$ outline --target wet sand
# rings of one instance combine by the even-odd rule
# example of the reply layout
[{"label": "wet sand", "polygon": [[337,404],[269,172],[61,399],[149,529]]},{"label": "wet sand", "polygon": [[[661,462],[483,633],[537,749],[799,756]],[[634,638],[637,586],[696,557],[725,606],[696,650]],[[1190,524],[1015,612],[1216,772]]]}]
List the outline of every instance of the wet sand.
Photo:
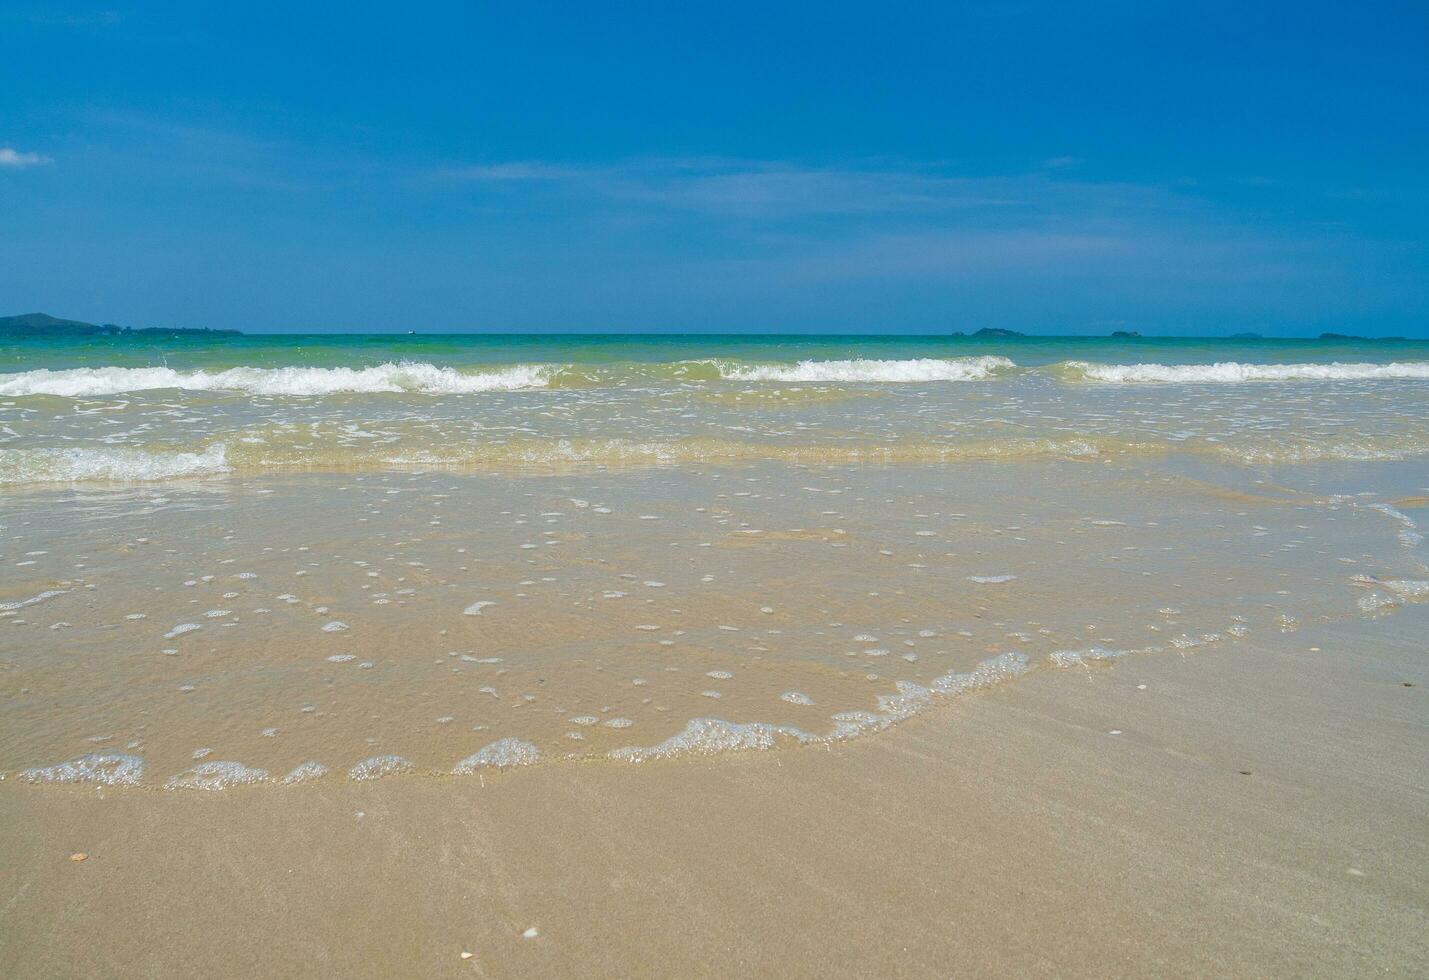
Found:
[{"label": "wet sand", "polygon": [[1416,520],[1374,497],[1296,492],[1245,474],[1200,469],[1197,479],[1160,467],[1024,462],[993,467],[681,468],[565,476],[386,474],[348,479],[323,476],[6,495],[0,571],[0,772],[23,781],[60,781],[109,764],[106,781],[208,788],[289,781],[326,768],[331,779],[365,775],[383,765],[438,779],[486,755],[535,761],[709,753],[742,744],[835,742],[867,735],[972,688],[1140,651],[1197,649],[1345,616],[1373,616],[1429,598],[1429,581],[1410,541]]},{"label": "wet sand", "polygon": [[875,737],[829,746],[629,765],[600,761],[561,763],[471,779],[327,780],[281,792],[239,788],[219,794],[0,784],[0,974],[7,976],[938,976],[1424,976],[1429,963],[1429,610],[1412,606],[1393,616],[1257,636],[1235,645],[1034,674],[1017,684],[960,697]]}]

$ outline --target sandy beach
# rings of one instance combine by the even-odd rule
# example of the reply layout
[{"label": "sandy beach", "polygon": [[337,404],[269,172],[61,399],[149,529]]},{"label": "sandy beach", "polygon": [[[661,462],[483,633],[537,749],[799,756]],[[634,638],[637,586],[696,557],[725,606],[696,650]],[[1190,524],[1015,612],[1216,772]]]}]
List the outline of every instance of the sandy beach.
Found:
[{"label": "sandy beach", "polygon": [[255,978],[1429,978],[1429,112],[1429,4],[810,3],[309,5],[31,2],[0,12],[0,980]]},{"label": "sandy beach", "polygon": [[462,780],[325,781],[279,793],[259,789],[200,794],[0,785],[0,972],[8,976],[863,976],[1419,976],[1429,967],[1429,719],[1423,607],[1387,618],[1312,628],[1187,655],[1151,655],[1075,671],[1046,672],[942,706],[878,736],[841,745],[630,765],[581,761]]}]

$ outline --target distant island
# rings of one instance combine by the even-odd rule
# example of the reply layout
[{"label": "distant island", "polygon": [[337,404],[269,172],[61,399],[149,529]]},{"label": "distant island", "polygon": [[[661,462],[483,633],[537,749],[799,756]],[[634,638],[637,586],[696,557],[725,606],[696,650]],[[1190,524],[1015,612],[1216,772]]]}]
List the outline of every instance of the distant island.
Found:
[{"label": "distant island", "polygon": [[[975,338],[991,338],[1022,337],[1027,336],[1021,332],[1000,328],[982,328],[970,335]],[[960,337],[969,336],[960,331],[955,331],[950,335],[954,337]]]},{"label": "distant island", "polygon": [[1393,341],[1402,341],[1407,338],[1400,336],[1393,336],[1374,338],[1330,332],[1325,332],[1319,335],[1319,340],[1342,341],[1368,341],[1372,340]]},{"label": "distant island", "polygon": [[137,328],[112,324],[97,324],[55,317],[44,313],[31,313],[12,316],[0,317],[0,335],[18,335],[38,337],[91,336],[167,336],[181,335],[236,336],[241,334],[236,330],[219,330],[204,328]]},{"label": "distant island", "polygon": [[1116,330],[1109,335],[1113,338],[1128,339],[1141,337],[1140,333],[1135,331]]}]

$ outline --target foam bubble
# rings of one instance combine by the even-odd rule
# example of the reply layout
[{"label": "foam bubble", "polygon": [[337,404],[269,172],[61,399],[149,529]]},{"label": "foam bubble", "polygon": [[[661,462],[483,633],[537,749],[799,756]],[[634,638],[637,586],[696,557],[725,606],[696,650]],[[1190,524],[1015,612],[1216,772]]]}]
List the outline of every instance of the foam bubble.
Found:
[{"label": "foam bubble", "polygon": [[144,760],[137,756],[116,752],[112,753],[91,753],[70,761],[51,766],[26,769],[17,775],[22,780],[35,783],[48,782],[70,783],[90,782],[113,786],[120,785],[138,785],[143,772]]},{"label": "foam bubble", "polygon": [[539,750],[534,744],[515,738],[503,738],[486,746],[457,764],[453,773],[460,775],[469,775],[484,767],[503,768],[532,765],[539,761],[540,755]]},{"label": "foam bubble", "polygon": [[1027,673],[1029,669],[1027,655],[1016,652],[1008,652],[982,662],[973,671],[966,673],[951,673],[933,680],[932,689],[939,694],[954,695],[1006,682]]},{"label": "foam bubble", "polygon": [[323,777],[331,770],[323,763],[313,760],[299,764],[280,780],[283,785],[293,785],[308,782]]},{"label": "foam bubble", "polygon": [[214,761],[199,764],[170,778],[164,786],[168,789],[186,789],[208,791],[221,791],[236,785],[250,785],[269,781],[270,777],[266,770],[248,767],[236,761]]},{"label": "foam bubble", "polygon": [[1056,666],[1066,668],[1085,664],[1090,661],[1100,661],[1123,657],[1127,655],[1127,651],[1112,650],[1097,646],[1081,650],[1059,650],[1050,654],[1048,659]]},{"label": "foam bubble", "polygon": [[1363,612],[1371,615],[1378,614],[1402,605],[1403,600],[1396,596],[1375,592],[1371,592],[1360,597],[1357,601],[1358,608]]},{"label": "foam bubble", "polygon": [[804,744],[818,739],[794,727],[761,723],[735,723],[713,718],[697,718],[691,720],[683,731],[654,746],[644,747],[633,746],[611,750],[609,758],[638,763],[656,759],[667,759],[690,754],[707,755],[733,751],[771,749],[783,738]]},{"label": "foam bubble", "polygon": [[1402,598],[1415,600],[1429,598],[1429,581],[1423,580],[1413,580],[1399,579],[1397,580],[1383,580],[1380,584]]},{"label": "foam bubble", "polygon": [[0,603],[0,611],[13,611],[43,602],[60,595],[66,594],[69,590],[47,590],[29,598],[12,602]]},{"label": "foam bubble", "polygon": [[369,758],[354,765],[349,771],[350,778],[355,781],[363,781],[381,778],[389,775],[410,772],[414,767],[410,761],[398,755],[383,755]]}]

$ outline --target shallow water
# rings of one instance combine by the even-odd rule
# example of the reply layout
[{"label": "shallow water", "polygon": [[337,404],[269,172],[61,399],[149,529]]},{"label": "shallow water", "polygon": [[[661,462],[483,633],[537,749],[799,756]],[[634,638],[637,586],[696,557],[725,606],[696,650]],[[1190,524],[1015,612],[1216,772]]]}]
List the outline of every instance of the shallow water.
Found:
[{"label": "shallow water", "polygon": [[[1091,670],[1136,653],[1176,654],[1333,618],[1386,615],[1429,596],[1420,529],[1429,491],[1429,363],[1420,344],[1341,350],[1271,344],[1236,347],[1235,369],[1200,360],[1206,346],[901,342],[724,346],[702,359],[691,345],[594,346],[601,357],[543,340],[516,351],[448,338],[415,342],[429,367],[400,366],[401,341],[342,343],[262,339],[162,354],[108,345],[22,351],[0,384],[0,712],[0,770],[24,782],[89,782],[188,789],[485,771],[573,757],[631,763],[695,753],[806,744],[870,735],[930,706],[1038,670]],[[1122,352],[1147,357],[1093,370],[1075,363]]]}]

